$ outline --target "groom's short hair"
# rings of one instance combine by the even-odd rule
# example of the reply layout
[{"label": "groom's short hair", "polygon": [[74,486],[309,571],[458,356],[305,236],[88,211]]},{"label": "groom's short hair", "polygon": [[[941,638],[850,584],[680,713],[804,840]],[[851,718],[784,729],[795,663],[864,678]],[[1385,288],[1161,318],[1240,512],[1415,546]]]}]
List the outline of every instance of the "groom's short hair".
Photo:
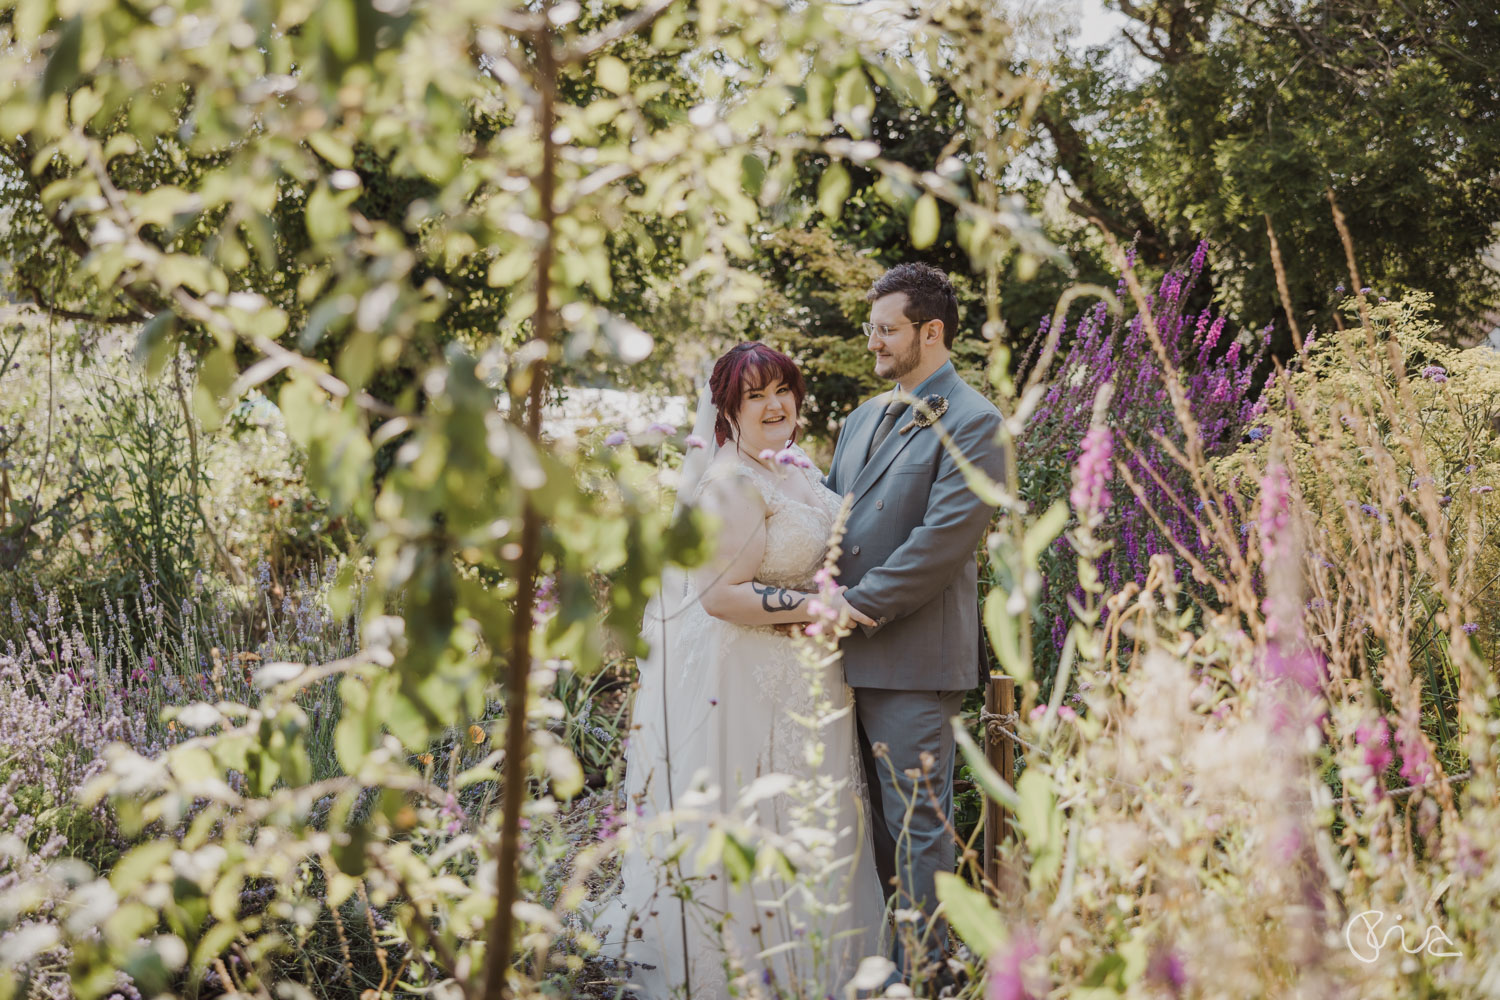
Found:
[{"label": "groom's short hair", "polygon": [[941,270],[925,263],[911,262],[897,265],[884,273],[872,286],[865,299],[872,303],[890,294],[906,293],[907,301],[904,311],[906,318],[920,326],[934,319],[942,321],[945,346],[951,349],[958,330],[958,306],[956,293],[947,275]]}]

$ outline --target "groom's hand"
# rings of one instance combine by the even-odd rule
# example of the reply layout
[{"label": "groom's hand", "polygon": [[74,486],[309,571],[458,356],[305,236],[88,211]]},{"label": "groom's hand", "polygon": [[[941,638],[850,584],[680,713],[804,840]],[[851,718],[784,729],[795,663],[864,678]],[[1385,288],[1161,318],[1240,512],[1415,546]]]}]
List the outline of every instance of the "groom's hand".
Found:
[{"label": "groom's hand", "polygon": [[839,621],[851,620],[859,624],[872,627],[877,624],[873,619],[861,612],[847,601],[844,594],[848,587],[840,586],[831,605],[839,614]]}]

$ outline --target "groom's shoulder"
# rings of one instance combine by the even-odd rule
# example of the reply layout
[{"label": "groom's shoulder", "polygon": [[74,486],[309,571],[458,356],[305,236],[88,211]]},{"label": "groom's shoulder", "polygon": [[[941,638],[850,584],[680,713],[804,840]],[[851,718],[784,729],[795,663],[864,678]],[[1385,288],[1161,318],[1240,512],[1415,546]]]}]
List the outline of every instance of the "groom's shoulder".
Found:
[{"label": "groom's shoulder", "polygon": [[950,403],[971,418],[1000,419],[1000,413],[997,407],[986,397],[960,376],[955,380],[953,389],[951,390]]}]

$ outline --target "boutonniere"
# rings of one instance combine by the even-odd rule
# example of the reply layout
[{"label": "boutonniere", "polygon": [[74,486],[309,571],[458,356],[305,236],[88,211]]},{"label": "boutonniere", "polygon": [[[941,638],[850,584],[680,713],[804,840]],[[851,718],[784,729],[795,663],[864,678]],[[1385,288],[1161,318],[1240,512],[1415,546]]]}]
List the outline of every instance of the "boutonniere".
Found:
[{"label": "boutonniere", "polygon": [[913,407],[915,412],[912,420],[900,429],[900,433],[904,434],[911,430],[924,428],[932,425],[938,419],[945,414],[948,408],[948,400],[943,396],[936,394],[931,394],[921,401],[921,408]]}]

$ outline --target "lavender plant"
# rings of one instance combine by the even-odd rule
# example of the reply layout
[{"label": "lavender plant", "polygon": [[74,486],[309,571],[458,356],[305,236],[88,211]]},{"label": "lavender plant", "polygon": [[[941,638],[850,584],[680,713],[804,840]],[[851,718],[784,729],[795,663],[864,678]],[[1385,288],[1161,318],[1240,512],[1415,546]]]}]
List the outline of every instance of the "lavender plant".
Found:
[{"label": "lavender plant", "polygon": [[[1065,344],[1047,374],[1049,385],[1017,444],[1022,497],[1036,506],[1067,491],[1068,475],[1083,451],[1096,393],[1107,383],[1115,388],[1107,423],[1122,451],[1120,459],[1145,489],[1159,520],[1132,496],[1123,479],[1111,483],[1103,501],[1111,510],[1098,532],[1111,544],[1098,560],[1098,572],[1109,593],[1117,593],[1128,583],[1144,586],[1154,554],[1167,553],[1184,579],[1188,565],[1175,554],[1179,544],[1202,558],[1211,559],[1212,542],[1198,533],[1188,504],[1219,501],[1189,499],[1193,486],[1171,454],[1183,448],[1182,430],[1174,416],[1165,380],[1168,371],[1180,372],[1203,451],[1212,456],[1238,448],[1255,414],[1255,372],[1265,361],[1271,328],[1229,336],[1227,319],[1208,308],[1192,312],[1187,304],[1204,274],[1209,244],[1201,243],[1186,268],[1169,271],[1146,301],[1158,325],[1167,363],[1153,350],[1140,312],[1110,314],[1104,301],[1092,307],[1074,321],[1043,319],[1024,367],[1035,367],[1052,344]],[[1043,560],[1044,589],[1032,626],[1044,676],[1055,670],[1066,636],[1070,601],[1082,602],[1086,589],[1077,575],[1072,543],[1060,536]],[[1127,282],[1121,277],[1115,295],[1124,297]]]}]

